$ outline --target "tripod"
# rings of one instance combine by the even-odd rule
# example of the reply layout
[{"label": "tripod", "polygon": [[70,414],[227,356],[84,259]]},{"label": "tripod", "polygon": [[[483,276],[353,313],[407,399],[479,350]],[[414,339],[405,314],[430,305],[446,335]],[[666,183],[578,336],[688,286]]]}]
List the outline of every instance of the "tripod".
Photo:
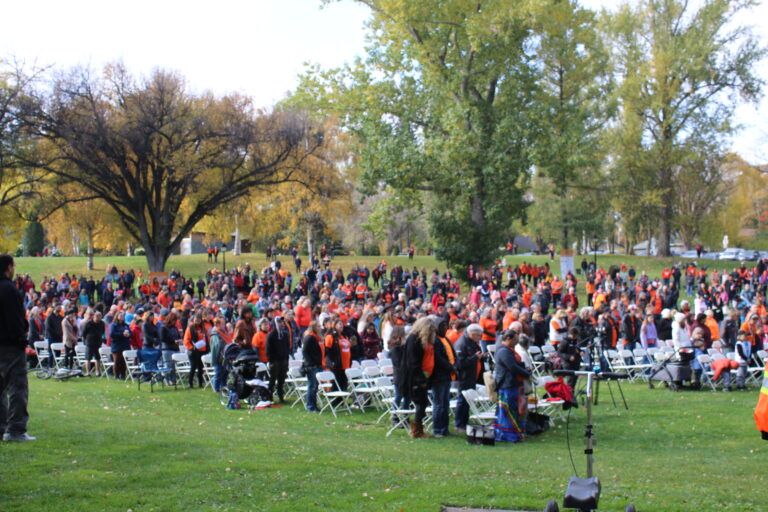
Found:
[{"label": "tripod", "polygon": [[[592,373],[602,375],[600,376],[609,375],[608,371],[610,370],[609,364],[603,350],[601,341],[599,337],[587,342],[587,351],[591,365]],[[623,404],[627,411],[629,408],[624,393],[618,378],[599,378],[595,380],[594,401],[595,406],[599,405],[600,387],[600,383],[603,379],[606,383],[613,406],[616,408],[617,404],[611,384],[611,380],[616,380],[616,385]],[[609,374],[612,375],[621,375],[619,374]]]},{"label": "tripod", "polygon": [[[593,383],[599,383],[601,379],[606,381],[624,379],[627,375],[612,373],[603,373],[592,371],[557,370],[553,374],[559,376],[569,376],[586,377],[585,389],[586,401],[585,447],[584,452],[586,456],[586,478],[580,478],[574,475],[570,478],[563,502],[563,507],[587,512],[597,510],[601,489],[600,481],[594,474],[594,435],[592,419],[592,413],[593,397],[596,405],[596,396],[593,392]],[[559,508],[555,500],[550,500],[544,512],[558,512]],[[630,505],[626,508],[626,512],[634,512],[634,506]],[[598,385],[594,386],[595,392]]]}]

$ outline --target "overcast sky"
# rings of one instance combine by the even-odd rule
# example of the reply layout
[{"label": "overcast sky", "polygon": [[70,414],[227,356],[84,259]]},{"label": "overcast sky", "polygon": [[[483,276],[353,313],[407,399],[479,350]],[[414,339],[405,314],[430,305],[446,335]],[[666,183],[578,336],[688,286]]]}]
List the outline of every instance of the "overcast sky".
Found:
[{"label": "overcast sky", "polygon": [[[320,0],[224,0],[217,2],[166,0],[135,0],[127,2],[84,0],[18,0],[4,3],[2,29],[0,33],[0,57],[14,57],[28,62],[64,68],[80,64],[100,67],[106,62],[122,60],[133,73],[143,74],[157,67],[179,70],[186,77],[191,88],[198,91],[209,89],[219,93],[236,91],[250,95],[259,106],[271,105],[296,86],[296,78],[308,61],[326,67],[338,66],[364,53],[364,23],[368,9],[350,0],[334,2],[322,9]],[[733,148],[755,164],[768,161],[768,99],[757,105],[740,105],[736,120],[746,128],[734,138]],[[768,5],[763,4],[743,19],[753,24],[758,34],[768,34]],[[617,0],[582,0],[584,5],[595,8],[615,5]],[[762,62],[758,73],[768,81],[768,64]]]}]

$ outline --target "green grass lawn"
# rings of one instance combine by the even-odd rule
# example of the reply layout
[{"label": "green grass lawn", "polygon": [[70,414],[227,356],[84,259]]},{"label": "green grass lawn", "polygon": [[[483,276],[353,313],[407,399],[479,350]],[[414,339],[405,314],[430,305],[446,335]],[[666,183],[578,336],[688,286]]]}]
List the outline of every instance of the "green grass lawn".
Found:
[{"label": "green grass lawn", "polygon": [[[16,258],[17,272],[22,274],[29,273],[37,282],[44,276],[59,275],[65,272],[77,275],[103,276],[107,265],[115,265],[119,270],[128,269],[141,270],[147,275],[147,264],[144,256],[105,256],[95,258],[93,272],[86,271],[86,257]],[[430,256],[417,256],[411,261],[405,256],[380,257],[376,256],[338,256],[332,262],[332,269],[341,268],[346,272],[354,265],[367,265],[371,268],[383,259],[388,262],[389,268],[398,264],[408,269],[415,267],[426,268],[429,273],[435,268],[442,272],[446,269],[446,264]],[[618,255],[601,255],[597,257],[598,265],[602,267],[624,263],[634,266],[638,272],[645,271],[652,277],[659,276],[663,268],[676,263],[690,261],[677,258],[661,258],[630,256]],[[207,255],[171,256],[165,270],[177,269],[185,275],[197,278],[215,265],[207,263]],[[227,255],[227,268],[250,263],[253,268],[261,269],[269,263],[262,252],[237,256]],[[559,273],[560,267],[559,256],[552,260],[547,256],[506,256],[507,264],[514,265],[525,261],[540,264],[548,262],[555,272]],[[730,261],[699,260],[699,264],[706,266],[710,269],[733,269],[739,263]],[[280,258],[289,270],[295,270],[288,254]],[[576,256],[573,261],[578,269],[582,256]],[[593,255],[584,255],[589,263],[594,259]],[[220,254],[217,268],[222,269],[222,258]],[[302,256],[305,266],[307,258]]]},{"label": "green grass lawn", "polygon": [[[402,430],[385,439],[386,426],[375,423],[375,413],[344,415],[335,420],[330,414],[313,415],[288,407],[254,412],[225,410],[210,390],[137,390],[134,385],[102,380],[40,381],[31,375],[30,432],[40,438],[33,444],[0,443],[0,511],[52,511],[287,510],[294,511],[327,510],[438,511],[441,504],[471,505],[479,507],[542,509],[549,498],[560,498],[571,472],[563,426],[519,445],[488,447],[470,446],[460,437],[411,441]],[[599,510],[621,510],[630,501],[645,511],[765,510],[768,505],[766,466],[768,443],[760,440],[751,417],[758,393],[669,392],[663,389],[649,390],[641,384],[623,384],[631,410],[613,409],[603,388],[601,405],[595,409],[597,441],[596,470],[604,488]],[[572,417],[571,441],[578,470],[583,473],[582,436],[584,413],[580,408]]]}]

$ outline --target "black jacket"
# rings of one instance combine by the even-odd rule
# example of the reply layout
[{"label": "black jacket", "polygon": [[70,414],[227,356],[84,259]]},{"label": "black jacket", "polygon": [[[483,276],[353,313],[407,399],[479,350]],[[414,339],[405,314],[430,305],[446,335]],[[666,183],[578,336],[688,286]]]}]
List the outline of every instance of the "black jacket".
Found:
[{"label": "black jacket", "polygon": [[176,341],[182,338],[178,330],[175,326],[168,326],[163,323],[159,331],[161,347],[162,350],[171,351],[179,351],[179,347]]},{"label": "black jacket", "polygon": [[[426,388],[427,384],[427,379],[422,369],[422,364],[424,353],[424,349],[422,345],[421,339],[411,333],[406,339],[405,346],[405,381],[406,389],[410,391],[416,388]],[[413,398],[414,394],[408,394]]]},{"label": "black jacket", "polygon": [[269,362],[284,361],[288,360],[290,355],[290,335],[288,329],[272,329],[267,336],[266,345],[266,351]]},{"label": "black jacket", "polygon": [[322,366],[322,353],[319,344],[322,342],[314,336],[310,335],[305,335],[302,341],[302,345],[303,365],[308,368],[318,367],[318,368]]},{"label": "black jacket", "polygon": [[102,321],[96,322],[90,319],[85,325],[83,331],[83,337],[86,345],[90,347],[97,348],[102,345],[102,339],[105,333],[105,323]]},{"label": "black jacket", "polygon": [[22,294],[12,281],[3,276],[0,279],[0,346],[11,346],[22,348],[26,346],[26,337],[28,333],[28,325],[24,311]]},{"label": "black jacket", "polygon": [[498,389],[509,389],[519,387],[523,384],[518,377],[526,378],[530,377],[530,372],[518,363],[512,350],[501,344],[496,352],[494,378]]},{"label": "black jacket", "polygon": [[62,322],[62,317],[54,312],[47,317],[45,323],[45,333],[49,343],[60,343],[63,341]]},{"label": "black jacket", "polygon": [[433,383],[450,382],[452,375],[455,371],[455,365],[450,363],[451,358],[455,361],[456,359],[454,350],[449,341],[447,344],[451,353],[449,355],[444,344],[443,344],[439,338],[435,340],[434,349],[434,354],[435,364],[431,379]]},{"label": "black jacket", "polygon": [[142,325],[142,332],[144,339],[144,346],[148,348],[157,348],[160,342],[158,330],[156,325],[153,322],[149,321]]},{"label": "black jacket", "polygon": [[456,342],[454,346],[456,353],[456,365],[458,374],[459,390],[475,389],[478,379],[478,372],[477,368],[478,358],[481,352],[481,348],[479,344],[471,339],[464,333]]},{"label": "black jacket", "polygon": [[405,360],[405,346],[402,344],[389,349],[389,355],[393,364],[393,381],[395,387],[398,391],[398,395],[406,396],[408,395],[406,386],[405,373],[406,375]]}]

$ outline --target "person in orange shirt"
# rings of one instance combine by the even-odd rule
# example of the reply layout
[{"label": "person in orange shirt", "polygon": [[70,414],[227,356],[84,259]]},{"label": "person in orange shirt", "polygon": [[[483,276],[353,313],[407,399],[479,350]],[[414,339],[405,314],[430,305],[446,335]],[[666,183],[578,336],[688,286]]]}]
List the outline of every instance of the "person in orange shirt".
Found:
[{"label": "person in orange shirt", "polygon": [[711,336],[712,343],[721,339],[719,327],[717,320],[714,318],[714,314],[713,310],[707,310],[706,313],[705,326],[709,329]]},{"label": "person in orange shirt", "polygon": [[446,332],[445,336],[449,341],[453,346],[463,333],[463,332],[466,327],[466,322],[460,319],[456,319],[449,322],[449,328]]},{"label": "person in orange shirt", "polygon": [[504,331],[508,330],[510,325],[514,322],[518,320],[519,310],[513,308],[509,308],[505,314],[502,321],[502,327]]},{"label": "person in orange shirt", "polygon": [[253,336],[251,342],[251,347],[257,351],[260,361],[265,364],[269,363],[266,347],[267,336],[269,332],[269,321],[265,318],[261,318],[258,322],[256,331]]},{"label": "person in orange shirt", "polygon": [[486,353],[488,344],[495,344],[498,324],[495,317],[495,309],[484,311],[480,318],[479,324],[483,328],[483,332],[481,340],[481,346]]}]

